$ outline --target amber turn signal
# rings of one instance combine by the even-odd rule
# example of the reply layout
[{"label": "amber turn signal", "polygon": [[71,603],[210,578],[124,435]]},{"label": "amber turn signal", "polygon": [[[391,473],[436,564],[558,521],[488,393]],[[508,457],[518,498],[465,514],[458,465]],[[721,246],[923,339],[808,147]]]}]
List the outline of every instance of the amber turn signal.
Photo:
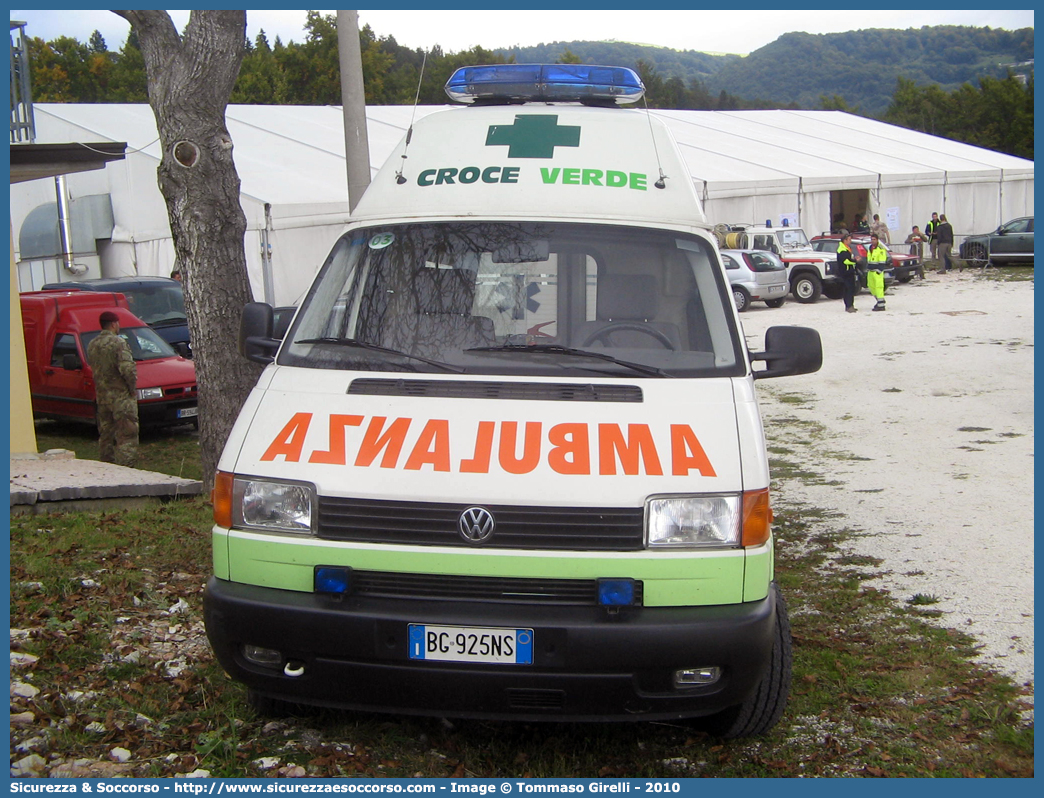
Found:
[{"label": "amber turn signal", "polygon": [[232,500],[234,476],[229,473],[219,471],[216,475],[214,488],[212,492],[213,517],[216,525],[228,528],[232,527]]},{"label": "amber turn signal", "polygon": [[771,526],[773,516],[769,500],[769,490],[767,488],[757,491],[745,492],[743,496],[742,523],[742,546],[747,547],[763,545],[770,538]]}]

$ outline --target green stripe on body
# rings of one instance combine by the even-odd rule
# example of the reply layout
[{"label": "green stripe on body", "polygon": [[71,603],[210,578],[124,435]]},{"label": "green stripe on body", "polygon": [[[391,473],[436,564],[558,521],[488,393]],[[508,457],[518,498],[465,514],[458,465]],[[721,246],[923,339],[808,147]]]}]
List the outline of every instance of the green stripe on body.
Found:
[{"label": "green stripe on body", "polygon": [[560,579],[633,578],[644,582],[644,606],[694,606],[732,604],[766,597],[771,563],[771,544],[749,554],[741,550],[711,551],[557,552],[457,549],[342,543],[318,540],[314,538],[258,534],[240,531],[221,534],[215,529],[215,572],[220,578],[218,549],[227,549],[227,579],[241,583],[311,593],[314,565],[344,566],[378,572],[499,577]]}]

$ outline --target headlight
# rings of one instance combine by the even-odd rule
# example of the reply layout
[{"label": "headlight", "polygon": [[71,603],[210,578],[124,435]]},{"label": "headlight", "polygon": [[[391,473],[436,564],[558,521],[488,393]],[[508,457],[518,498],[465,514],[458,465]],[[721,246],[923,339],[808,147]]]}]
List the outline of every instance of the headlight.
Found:
[{"label": "headlight", "polygon": [[149,388],[137,389],[137,396],[138,400],[146,400],[163,398],[163,389],[160,387],[153,387]]},{"label": "headlight", "polygon": [[734,547],[740,545],[741,512],[742,500],[740,495],[724,495],[720,496],[701,496],[653,498],[648,500],[646,516],[648,547]]},{"label": "headlight", "polygon": [[233,483],[232,500],[232,521],[234,526],[280,532],[303,534],[312,534],[314,530],[315,487],[307,483],[277,482],[236,476]]}]

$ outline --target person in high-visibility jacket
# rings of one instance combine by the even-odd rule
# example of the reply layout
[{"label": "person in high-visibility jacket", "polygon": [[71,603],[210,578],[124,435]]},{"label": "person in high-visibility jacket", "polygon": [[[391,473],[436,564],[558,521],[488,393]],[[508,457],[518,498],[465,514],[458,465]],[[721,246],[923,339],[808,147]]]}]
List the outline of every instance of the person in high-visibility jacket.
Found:
[{"label": "person in high-visibility jacket", "polygon": [[871,235],[870,245],[867,251],[867,284],[870,291],[876,300],[874,311],[885,311],[884,284],[884,273],[890,261],[890,253],[886,246],[880,242],[878,235]]},{"label": "person in high-visibility jacket", "polygon": [[845,307],[845,311],[851,313],[857,310],[854,305],[854,298],[856,289],[857,271],[857,257],[852,247],[851,234],[845,233],[840,240],[837,251],[837,261],[839,274],[842,282],[842,296]]},{"label": "person in high-visibility jacket", "polygon": [[936,233],[938,227],[940,223],[938,212],[932,212],[930,221],[925,225],[925,232],[929,239],[930,253],[930,257],[933,261],[937,259],[938,249],[938,243]]}]

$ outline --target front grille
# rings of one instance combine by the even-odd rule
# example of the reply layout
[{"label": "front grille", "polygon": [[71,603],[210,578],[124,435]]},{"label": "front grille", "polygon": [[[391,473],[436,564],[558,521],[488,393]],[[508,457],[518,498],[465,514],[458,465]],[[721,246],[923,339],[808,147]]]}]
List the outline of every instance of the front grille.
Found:
[{"label": "front grille", "polygon": [[643,395],[640,387],[632,385],[580,383],[541,383],[486,381],[459,381],[403,379],[360,378],[352,381],[348,389],[347,394],[436,398],[466,398],[512,400],[572,401],[587,402],[626,402],[639,403],[643,401]]},{"label": "front grille", "polygon": [[[394,573],[353,570],[351,574],[351,591],[354,596],[432,600],[496,602],[498,603],[591,606],[599,606],[597,581],[586,579],[545,579]],[[634,606],[641,606],[643,599],[643,585],[639,580],[635,585]]]},{"label": "front grille", "polygon": [[[495,519],[494,533],[480,548],[499,548],[592,551],[636,551],[644,548],[644,508],[575,508],[485,505]],[[322,496],[318,502],[318,537],[344,541],[409,545],[476,546],[465,541],[457,529],[461,512],[473,505],[348,499]]]},{"label": "front grille", "polygon": [[192,385],[187,387],[173,387],[164,389],[164,396],[193,395],[197,393],[197,385]]}]

